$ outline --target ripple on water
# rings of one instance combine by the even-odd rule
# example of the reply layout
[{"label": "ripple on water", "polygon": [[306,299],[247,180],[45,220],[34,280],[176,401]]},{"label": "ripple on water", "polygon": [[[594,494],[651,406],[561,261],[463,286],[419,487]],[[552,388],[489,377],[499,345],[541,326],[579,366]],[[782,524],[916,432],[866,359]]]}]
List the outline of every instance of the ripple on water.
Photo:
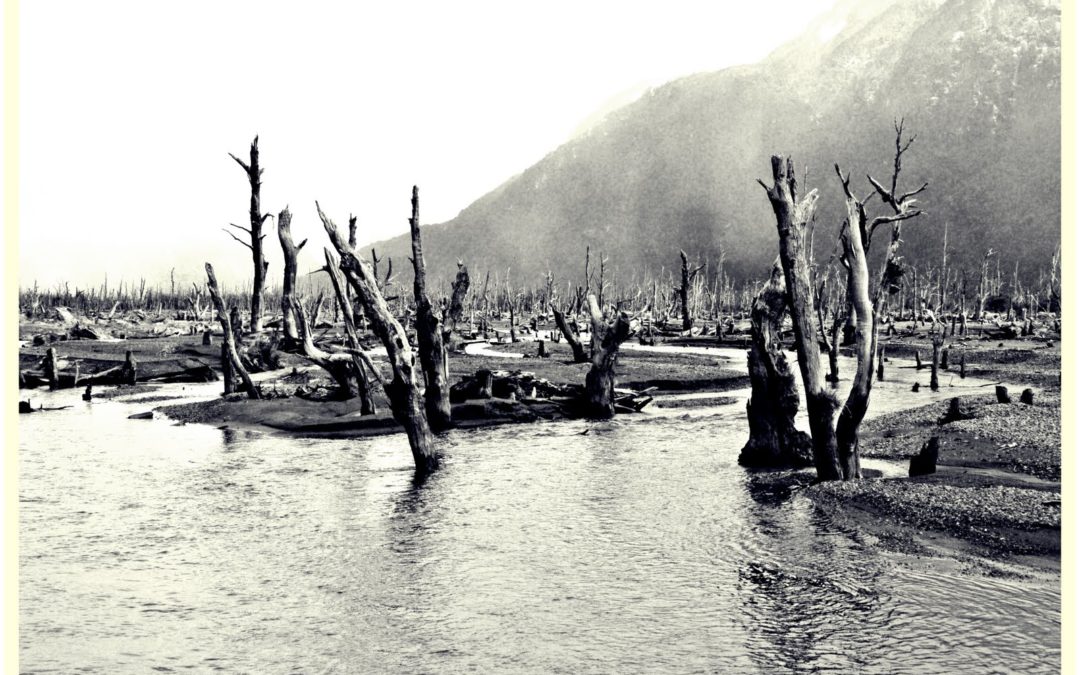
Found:
[{"label": "ripple on water", "polygon": [[703,417],[677,417],[592,425],[576,422],[455,432],[448,436],[446,467],[419,489],[412,484],[409,453],[403,436],[342,442],[231,434],[196,424],[173,428],[167,420],[127,421],[131,409],[118,402],[99,402],[20,421],[21,657],[25,670],[144,672],[151,669],[265,672],[312,671],[488,671],[965,672],[1055,672],[1059,666],[1060,594],[1054,585],[902,569],[820,518],[806,499],[748,490],[747,473],[734,464],[745,424],[741,409]]}]

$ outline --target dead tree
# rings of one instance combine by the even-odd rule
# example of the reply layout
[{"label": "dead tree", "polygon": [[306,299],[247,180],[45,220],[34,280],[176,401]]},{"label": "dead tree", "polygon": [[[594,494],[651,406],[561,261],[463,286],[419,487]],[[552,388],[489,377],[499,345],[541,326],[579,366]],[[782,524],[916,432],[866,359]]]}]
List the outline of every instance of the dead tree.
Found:
[{"label": "dead tree", "polygon": [[291,232],[291,214],[287,206],[279,213],[277,225],[279,240],[282,248],[284,261],[284,272],[281,296],[282,322],[283,335],[282,348],[288,350],[294,349],[298,345],[299,335],[292,307],[296,284],[298,254],[307,242],[306,238],[295,246]]},{"label": "dead tree", "polygon": [[414,295],[416,307],[415,323],[419,355],[426,384],[425,397],[428,421],[435,432],[442,431],[452,426],[447,356],[442,333],[441,318],[435,311],[426,288],[426,272],[420,232],[418,187],[413,186],[411,202],[412,214],[409,220],[411,234],[412,260],[414,271]]},{"label": "dead tree", "polygon": [[460,259],[457,263],[458,269],[451,290],[451,296],[443,312],[442,325],[442,333],[444,346],[448,349],[451,343],[454,330],[462,318],[464,310],[464,300],[468,292],[470,281],[468,269]]},{"label": "dead tree", "polygon": [[678,294],[681,306],[682,320],[682,331],[690,331],[692,327],[693,321],[690,310],[689,295],[692,282],[699,272],[704,268],[703,264],[698,266],[694,269],[690,269],[687,256],[685,252],[680,249],[681,267],[681,282],[680,286],[674,289]]},{"label": "dead tree", "polygon": [[261,395],[242,364],[236,349],[232,327],[222,299],[218,290],[217,280],[212,266],[208,261],[205,265],[208,280],[208,287],[218,318],[223,330],[223,347],[231,368],[232,373],[226,373],[226,387],[229,387],[231,374],[239,375],[243,383],[244,389],[250,399],[260,399]]},{"label": "dead tree", "polygon": [[349,353],[340,353],[330,354],[317,347],[312,339],[306,313],[301,302],[296,298],[290,298],[290,311],[295,313],[301,353],[309,360],[323,369],[334,379],[338,387],[336,397],[343,400],[354,398],[362,393],[361,383],[362,372],[356,357]]},{"label": "dead tree", "polygon": [[614,393],[615,375],[614,368],[617,358],[619,346],[631,336],[630,319],[625,312],[618,312],[614,320],[609,323],[605,318],[594,294],[589,294],[588,300],[591,322],[591,367],[586,376],[585,395],[585,412],[590,417],[598,419],[608,419],[614,416]]},{"label": "dead tree", "polygon": [[752,389],[751,397],[747,402],[747,415],[750,431],[750,438],[741,450],[738,461],[740,465],[764,467],[803,466],[809,463],[809,458],[812,454],[812,440],[803,432],[796,430],[794,421],[799,407],[799,398],[795,377],[780,346],[780,325],[787,308],[787,297],[782,267],[777,260],[770,277],[755,300],[751,315],[751,345],[748,354],[748,366]]},{"label": "dead tree", "polygon": [[[556,325],[565,338],[572,351],[574,363],[588,363],[590,360],[583,347],[579,338],[571,329],[567,322],[563,312],[554,307],[552,307],[553,315]],[[572,311],[572,304],[568,306],[567,311]]]},{"label": "dead tree", "polygon": [[361,415],[374,414],[376,410],[374,399],[372,395],[370,381],[365,373],[365,366],[373,378],[381,383],[381,378],[376,368],[364,352],[358,338],[354,321],[355,311],[346,291],[345,281],[341,278],[341,273],[330,251],[324,248],[324,255],[326,262],[326,270],[331,280],[337,302],[341,312],[347,337],[356,369],[358,392],[361,399]]},{"label": "dead tree", "polygon": [[807,225],[811,218],[818,197],[817,190],[812,191],[802,199],[798,199],[796,178],[791,160],[773,156],[771,160],[773,184],[770,186],[759,180],[769,199],[775,215],[779,237],[780,258],[785,278],[800,369],[804,385],[813,446],[814,463],[820,480],[837,480],[843,476],[837,450],[837,435],[832,421],[839,402],[825,387],[813,313],[814,305],[810,263],[807,244]]},{"label": "dead tree", "polygon": [[262,170],[259,164],[258,135],[250,145],[250,156],[248,164],[230,153],[230,157],[242,167],[247,175],[251,190],[249,210],[250,227],[247,228],[230,223],[230,226],[245,232],[251,238],[249,243],[229,232],[230,236],[251,250],[253,264],[253,280],[250,327],[252,332],[260,332],[262,328],[262,298],[268,265],[263,253],[263,241],[262,226],[266,218],[270,217],[270,213],[262,214],[260,203],[261,178]]},{"label": "dead tree", "polygon": [[341,235],[336,225],[324,214],[316,203],[320,219],[340,258],[340,267],[363,307],[373,330],[383,343],[393,372],[393,380],[385,387],[395,419],[405,428],[418,476],[423,476],[437,468],[439,464],[434,438],[428,423],[422,390],[416,374],[415,359],[404,329],[392,314],[379,288],[372,268],[367,262],[359,259],[354,250]]}]

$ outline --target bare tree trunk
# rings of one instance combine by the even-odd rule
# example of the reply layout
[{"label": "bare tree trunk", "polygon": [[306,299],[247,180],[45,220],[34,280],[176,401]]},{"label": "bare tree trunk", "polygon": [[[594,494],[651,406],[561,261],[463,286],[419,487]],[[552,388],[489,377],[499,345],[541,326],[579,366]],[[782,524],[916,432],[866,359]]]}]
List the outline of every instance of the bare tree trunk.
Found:
[{"label": "bare tree trunk", "polygon": [[335,225],[321,210],[316,202],[318,212],[325,229],[340,257],[340,267],[362,303],[373,330],[383,342],[393,371],[393,380],[386,388],[394,416],[406,430],[418,475],[422,476],[436,469],[439,463],[435,442],[428,423],[423,397],[415,370],[415,360],[405,332],[400,323],[394,318],[379,289],[373,271],[366,261],[362,261],[343,238]]},{"label": "bare tree trunk", "polygon": [[355,312],[346,292],[346,288],[340,272],[329,250],[324,248],[324,255],[326,262],[326,269],[334,289],[337,302],[340,308],[346,333],[350,347],[353,351],[353,360],[356,370],[358,393],[361,399],[361,415],[375,414],[376,410],[374,399],[371,393],[371,385],[365,373],[365,365],[376,380],[382,381],[377,370],[364,353],[356,332],[354,321]]},{"label": "bare tree trunk", "polygon": [[235,239],[249,248],[252,254],[253,266],[253,280],[250,327],[252,332],[262,332],[262,298],[268,265],[263,254],[263,240],[265,236],[261,231],[263,223],[271,214],[262,214],[260,204],[261,176],[262,170],[259,165],[258,135],[251,144],[249,164],[244,162],[234,155],[229,154],[246,172],[251,190],[249,210],[250,229],[235,225],[232,226],[245,232],[250,236],[250,244],[230,234]]},{"label": "bare tree trunk", "polygon": [[788,293],[799,363],[807,401],[807,408],[814,448],[814,460],[818,478],[822,480],[836,480],[843,477],[837,449],[837,436],[832,420],[839,403],[825,388],[819,348],[814,323],[814,305],[810,263],[806,246],[806,231],[817,200],[817,192],[813,191],[797,202],[797,184],[791,159],[772,156],[772,187],[760,181],[768,196],[776,216],[780,255]]},{"label": "bare tree trunk", "polygon": [[50,346],[46,352],[46,356],[44,362],[44,372],[49,382],[50,390],[56,390],[60,388],[59,379],[59,370],[55,348]]},{"label": "bare tree trunk", "polygon": [[748,365],[752,388],[751,396],[747,403],[747,415],[750,433],[750,438],[741,450],[738,461],[740,465],[764,467],[803,466],[810,463],[812,452],[812,441],[805,433],[796,430],[794,422],[799,406],[799,397],[794,376],[780,347],[780,325],[787,308],[787,297],[782,268],[777,260],[768,282],[764,286],[754,303],[751,316],[751,346],[748,352]]},{"label": "bare tree trunk", "polygon": [[675,289],[679,296],[682,318],[682,331],[690,331],[693,324],[689,303],[689,295],[691,284],[694,279],[703,267],[703,264],[692,270],[690,269],[687,257],[685,252],[680,249],[681,267],[681,285]]},{"label": "bare tree trunk", "polygon": [[470,285],[470,278],[468,270],[462,261],[458,261],[458,270],[452,286],[451,296],[443,317],[443,343],[449,349],[453,337],[453,333],[464,312],[464,301]]},{"label": "bare tree trunk", "polygon": [[297,268],[297,257],[299,252],[307,242],[306,238],[298,245],[294,244],[291,232],[291,214],[287,207],[278,214],[278,236],[282,248],[284,261],[284,272],[281,296],[283,338],[282,349],[291,350],[297,346],[299,339],[295,316],[292,308],[296,284]]},{"label": "bare tree trunk", "polygon": [[[261,399],[260,394],[240,360],[234,340],[233,328],[230,324],[230,320],[218,290],[217,280],[212,265],[208,262],[204,265],[208,276],[208,288],[221,325],[223,330],[223,338],[224,346],[229,358],[234,373],[240,376],[245,390],[250,399]],[[226,377],[226,384],[230,379]]]},{"label": "bare tree trunk", "polygon": [[434,431],[442,431],[452,427],[446,350],[443,341],[441,320],[434,310],[426,288],[426,271],[420,232],[418,187],[414,186],[412,192],[412,214],[409,221],[410,225],[414,274],[414,294],[416,306],[416,332],[419,355],[426,382],[425,398],[428,421]]},{"label": "bare tree trunk", "polygon": [[553,307],[553,314],[556,325],[565,338],[572,350],[574,363],[586,363],[590,361],[580,341],[568,325],[565,318],[564,313]]},{"label": "bare tree trunk", "polygon": [[625,312],[620,312],[610,325],[605,319],[594,294],[589,294],[588,301],[591,319],[591,344],[592,348],[591,367],[586,376],[585,394],[586,398],[585,407],[587,416],[599,419],[608,419],[614,415],[614,392],[615,376],[614,369],[620,344],[630,337],[630,321]]}]

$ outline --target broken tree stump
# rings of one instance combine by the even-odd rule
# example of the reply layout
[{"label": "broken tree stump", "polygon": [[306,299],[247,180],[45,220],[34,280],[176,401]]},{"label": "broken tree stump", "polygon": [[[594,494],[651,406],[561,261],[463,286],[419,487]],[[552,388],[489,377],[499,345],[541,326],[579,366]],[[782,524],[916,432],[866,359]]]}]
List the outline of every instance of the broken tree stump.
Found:
[{"label": "broken tree stump", "polygon": [[913,477],[934,474],[936,471],[936,465],[939,454],[939,437],[933,436],[923,445],[918,454],[911,457],[909,465],[909,477]]},{"label": "broken tree stump", "polygon": [[750,437],[741,450],[738,459],[739,465],[775,468],[789,466],[805,466],[811,463],[812,443],[809,436],[795,428],[795,418],[799,405],[799,395],[795,376],[779,343],[782,319],[787,310],[787,297],[782,268],[775,263],[770,277],[754,300],[751,317],[751,344],[748,353],[748,370],[751,382],[751,395],[746,405]]},{"label": "broken tree stump", "polygon": [[950,399],[948,408],[943,417],[939,418],[938,424],[942,425],[961,420],[971,419],[975,416],[970,413],[962,411],[960,407],[960,400],[957,396]]},{"label": "broken tree stump", "polygon": [[1027,405],[1034,405],[1034,391],[1030,388],[1026,388],[1021,392],[1020,402]]},{"label": "broken tree stump", "polygon": [[1007,387],[1000,385],[995,385],[995,394],[998,404],[1007,404],[1011,403],[1011,399],[1009,395]]},{"label": "broken tree stump", "polygon": [[134,385],[137,383],[137,363],[132,351],[128,349],[125,354],[125,362],[121,369],[121,374],[122,380],[125,384]]},{"label": "broken tree stump", "polygon": [[[208,277],[208,286],[214,306],[223,330],[225,350],[233,370],[242,380],[246,393],[250,399],[261,399],[261,395],[241,362],[234,340],[234,330],[229,317],[226,313],[224,303],[218,290],[217,281],[212,265],[208,262],[204,264]],[[237,318],[239,318],[239,311],[234,308]],[[226,378],[227,384],[230,379]]]},{"label": "broken tree stump", "polygon": [[59,388],[59,371],[55,349],[56,348],[50,347],[47,350],[44,362],[44,369],[47,380],[48,378],[50,389],[54,390]]},{"label": "broken tree stump", "polygon": [[546,358],[547,356],[545,345],[545,341],[541,338],[538,342],[538,355],[537,353],[538,358]]}]

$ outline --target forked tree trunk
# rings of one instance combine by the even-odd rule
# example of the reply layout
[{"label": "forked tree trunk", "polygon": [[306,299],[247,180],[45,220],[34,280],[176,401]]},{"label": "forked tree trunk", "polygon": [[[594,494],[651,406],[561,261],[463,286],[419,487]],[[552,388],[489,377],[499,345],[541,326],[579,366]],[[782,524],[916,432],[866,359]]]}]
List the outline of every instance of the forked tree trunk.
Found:
[{"label": "forked tree trunk", "polygon": [[630,337],[630,321],[625,312],[619,312],[613,322],[608,323],[605,319],[594,294],[589,294],[588,301],[591,319],[591,344],[592,348],[591,367],[586,376],[585,395],[585,412],[590,417],[598,419],[608,419],[614,416],[614,394],[615,374],[614,369],[617,358],[619,346]]},{"label": "forked tree trunk", "polygon": [[418,187],[414,186],[412,193],[412,214],[409,220],[410,225],[414,276],[414,295],[416,306],[416,317],[415,321],[418,349],[426,384],[424,393],[428,420],[433,430],[438,432],[452,427],[447,360],[447,355],[443,340],[441,320],[434,310],[426,288],[426,271],[420,232]]},{"label": "forked tree trunk", "polygon": [[291,214],[287,207],[278,214],[278,236],[282,248],[284,261],[284,274],[281,295],[282,323],[283,333],[282,348],[286,350],[292,350],[298,345],[299,335],[297,328],[297,321],[292,307],[296,284],[297,268],[297,257],[299,252],[307,242],[306,238],[298,245],[294,244],[291,232]]},{"label": "forked tree trunk", "polygon": [[747,407],[750,438],[740,452],[738,461],[741,465],[759,467],[803,466],[809,464],[812,456],[812,441],[805,433],[796,430],[794,421],[799,407],[799,397],[795,377],[780,346],[780,325],[787,308],[787,297],[782,268],[777,261],[768,282],[762,289],[754,303],[751,315],[751,345],[747,355],[752,391]]},{"label": "forked tree trunk", "polygon": [[372,269],[367,262],[359,259],[354,250],[342,237],[337,227],[315,204],[325,229],[340,257],[340,267],[364,308],[373,330],[383,343],[393,372],[393,380],[386,388],[394,417],[404,427],[408,437],[417,473],[422,476],[436,469],[439,464],[434,438],[427,420],[423,394],[417,378],[415,359],[404,329],[391,313],[380,291]]},{"label": "forked tree trunk", "polygon": [[250,244],[234,236],[239,241],[251,250],[253,264],[253,282],[251,304],[251,316],[250,327],[252,332],[262,332],[262,298],[268,265],[263,254],[263,242],[264,236],[261,231],[263,222],[271,215],[261,213],[261,169],[259,163],[258,136],[256,136],[250,147],[249,163],[245,163],[235,155],[229,154],[244,170],[247,175],[251,191],[250,195],[249,212],[250,229],[238,226],[234,226],[250,235]]},{"label": "forked tree trunk", "polygon": [[[233,373],[240,377],[248,397],[252,399],[260,399],[261,395],[243,366],[238,355],[234,339],[233,328],[230,324],[229,316],[226,312],[224,304],[218,290],[217,280],[212,265],[208,262],[204,265],[208,276],[208,288],[223,331],[223,340],[225,349],[232,367]],[[226,374],[226,387],[231,378]]]},{"label": "forked tree trunk", "polygon": [[814,461],[819,480],[837,480],[843,476],[838,455],[836,431],[832,423],[838,402],[825,387],[821,358],[814,321],[814,304],[810,262],[807,245],[807,225],[811,218],[817,199],[817,191],[811,191],[802,201],[797,200],[797,184],[791,159],[772,156],[772,187],[758,181],[765,189],[774,211],[779,237],[780,256],[787,287],[800,369],[805,391],[814,452]]},{"label": "forked tree trunk", "polygon": [[574,363],[586,363],[590,361],[589,357],[585,352],[580,340],[571,329],[566,320],[564,313],[553,307],[553,314],[556,325],[565,338],[572,350]]}]

